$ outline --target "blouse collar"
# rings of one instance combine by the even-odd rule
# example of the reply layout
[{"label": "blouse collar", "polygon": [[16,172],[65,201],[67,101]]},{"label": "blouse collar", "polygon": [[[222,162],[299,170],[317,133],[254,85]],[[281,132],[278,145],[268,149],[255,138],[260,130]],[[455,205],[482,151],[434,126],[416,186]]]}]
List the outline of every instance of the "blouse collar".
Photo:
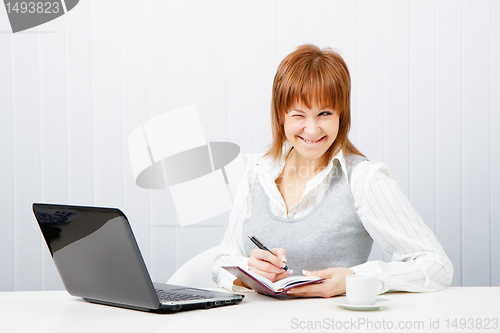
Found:
[{"label": "blouse collar", "polygon": [[[255,160],[256,166],[255,170],[257,174],[261,174],[274,180],[276,180],[283,171],[285,164],[285,157],[288,152],[290,148],[290,144],[287,141],[284,145],[283,153],[281,159],[275,163],[274,159],[270,156],[263,156],[263,154],[259,154],[255,157],[259,158]],[[339,150],[339,152],[331,158],[326,168],[316,175],[313,179],[316,179],[320,182],[331,172],[333,168],[339,164],[346,179],[348,182],[346,163],[342,150]]]}]

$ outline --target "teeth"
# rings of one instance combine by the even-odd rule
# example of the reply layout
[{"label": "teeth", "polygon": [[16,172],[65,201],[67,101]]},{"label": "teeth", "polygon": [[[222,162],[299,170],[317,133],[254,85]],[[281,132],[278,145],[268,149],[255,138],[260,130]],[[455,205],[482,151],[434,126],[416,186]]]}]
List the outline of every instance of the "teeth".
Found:
[{"label": "teeth", "polygon": [[306,143],[315,143],[321,140],[323,138],[321,138],[317,140],[309,140],[302,138]]}]

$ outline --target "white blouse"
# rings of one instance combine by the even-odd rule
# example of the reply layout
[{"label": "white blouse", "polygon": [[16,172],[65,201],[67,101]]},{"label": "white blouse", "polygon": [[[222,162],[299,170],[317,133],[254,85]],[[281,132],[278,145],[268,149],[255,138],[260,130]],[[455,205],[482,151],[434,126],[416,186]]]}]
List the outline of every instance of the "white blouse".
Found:
[{"label": "white blouse", "polygon": [[[437,291],[450,285],[453,277],[453,266],[436,237],[414,209],[393,180],[388,177],[389,173],[386,164],[364,161],[357,164],[352,172],[350,185],[356,210],[366,230],[387,256],[391,262],[370,261],[351,268],[356,274],[375,276],[384,283],[384,289],[380,292],[392,291]],[[245,291],[233,284],[235,277],[220,267],[228,265],[246,266],[248,259],[243,252],[243,232],[245,223],[251,214],[252,202],[251,190],[257,176],[270,200],[270,207],[273,214],[283,218],[299,218],[309,213],[323,198],[329,187],[336,168],[339,164],[347,178],[346,162],[341,151],[330,162],[328,166],[310,180],[306,185],[301,199],[287,212],[286,205],[275,183],[285,164],[284,157],[277,166],[270,157],[265,157],[261,154],[250,155],[243,179],[239,185],[229,219],[229,225],[221,245],[221,251],[214,264],[212,274],[214,280],[220,287],[233,291]]]}]

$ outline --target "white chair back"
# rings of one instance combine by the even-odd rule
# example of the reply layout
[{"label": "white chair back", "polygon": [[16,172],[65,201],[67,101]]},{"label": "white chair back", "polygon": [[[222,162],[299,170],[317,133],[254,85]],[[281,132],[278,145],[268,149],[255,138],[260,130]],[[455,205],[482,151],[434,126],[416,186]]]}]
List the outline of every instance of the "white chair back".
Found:
[{"label": "white chair back", "polygon": [[166,283],[197,288],[218,288],[212,278],[212,266],[215,261],[215,257],[219,252],[220,246],[215,246],[195,256],[179,268]]}]

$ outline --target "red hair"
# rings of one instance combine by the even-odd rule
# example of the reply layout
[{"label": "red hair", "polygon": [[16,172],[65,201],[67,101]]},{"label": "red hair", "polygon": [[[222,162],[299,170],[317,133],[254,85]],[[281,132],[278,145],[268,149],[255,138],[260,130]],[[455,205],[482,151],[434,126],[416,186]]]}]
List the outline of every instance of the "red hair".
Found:
[{"label": "red hair", "polygon": [[295,51],[286,56],[280,64],[274,78],[272,91],[271,114],[273,141],[266,155],[270,155],[276,160],[282,159],[283,151],[283,145],[286,140],[284,128],[284,115],[298,103],[304,103],[309,109],[314,104],[322,108],[330,107],[339,112],[339,128],[337,137],[326,153],[328,162],[341,148],[344,154],[355,154],[365,156],[347,139],[350,128],[350,95],[351,85],[349,72],[346,64],[339,54],[328,48],[322,50],[313,45],[307,44],[298,47]]}]

